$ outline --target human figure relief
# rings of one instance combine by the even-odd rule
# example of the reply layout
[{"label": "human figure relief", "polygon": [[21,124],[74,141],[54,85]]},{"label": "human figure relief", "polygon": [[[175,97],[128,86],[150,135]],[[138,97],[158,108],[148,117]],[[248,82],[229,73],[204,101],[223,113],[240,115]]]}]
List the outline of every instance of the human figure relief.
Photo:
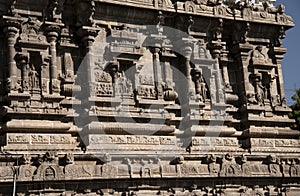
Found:
[{"label": "human figure relief", "polygon": [[253,50],[253,54],[252,59],[254,64],[270,64],[271,62],[271,61],[267,53],[264,49],[262,45],[258,45],[254,51]]},{"label": "human figure relief", "polygon": [[280,105],[281,101],[281,96],[278,94],[277,89],[277,83],[276,81],[277,75],[271,75],[270,78],[270,85],[269,83],[270,89],[269,88],[270,93],[270,97],[271,101],[273,107]]},{"label": "human figure relief", "polygon": [[264,61],[266,57],[264,53],[262,51],[263,49],[261,45],[257,46],[257,47],[255,51],[254,52],[254,56],[253,54],[254,58],[255,58],[259,60],[260,61]]},{"label": "human figure relief", "polygon": [[23,91],[28,91],[30,89],[31,85],[29,75],[31,68],[31,66],[27,63],[26,63],[22,65],[22,83]]},{"label": "human figure relief", "polygon": [[31,63],[30,69],[28,74],[29,78],[29,85],[30,85],[32,89],[39,88],[39,75],[35,68],[36,67],[32,64]]},{"label": "human figure relief", "polygon": [[200,70],[196,69],[193,69],[191,75],[192,73],[192,78],[195,84],[196,98],[196,100],[203,102],[205,102],[205,99],[207,99],[207,90],[205,81],[203,76]]},{"label": "human figure relief", "polygon": [[120,72],[122,73],[116,73],[115,88],[116,94],[131,95],[132,89],[132,85],[131,81],[127,78],[126,77],[124,71]]},{"label": "human figure relief", "polygon": [[262,81],[261,76],[257,76],[255,79],[254,84],[255,82],[255,86],[256,92],[255,97],[257,101],[260,105],[264,105],[265,93],[266,88],[262,85]]}]

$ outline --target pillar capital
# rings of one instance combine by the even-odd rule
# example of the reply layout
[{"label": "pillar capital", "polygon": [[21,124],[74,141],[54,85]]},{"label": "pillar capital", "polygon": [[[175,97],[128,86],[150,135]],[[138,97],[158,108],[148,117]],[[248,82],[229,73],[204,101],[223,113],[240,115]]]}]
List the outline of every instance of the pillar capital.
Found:
[{"label": "pillar capital", "polygon": [[83,46],[90,47],[94,41],[96,36],[98,35],[99,29],[94,28],[90,27],[86,27],[84,26],[78,30],[77,33],[78,36],[81,37],[81,42],[85,45]]},{"label": "pillar capital", "polygon": [[47,34],[47,38],[48,42],[56,42],[58,38],[58,37],[60,34],[61,28],[59,26],[55,25],[51,25],[47,27],[46,30]]},{"label": "pillar capital", "polygon": [[161,49],[158,47],[151,47],[150,49],[151,53],[156,54],[154,53],[159,53]]},{"label": "pillar capital", "polygon": [[19,23],[14,21],[15,22],[7,22],[7,25],[4,27],[3,31],[5,34],[8,40],[8,44],[10,45],[14,45],[16,42],[17,36],[19,32]]},{"label": "pillar capital", "polygon": [[189,38],[183,38],[178,42],[181,42],[177,44],[180,44],[181,51],[183,56],[187,59],[190,59],[193,52],[193,48],[195,41],[193,38],[187,37]]},{"label": "pillar capital", "polygon": [[29,53],[20,52],[16,54],[16,58],[15,58],[17,62],[17,64],[22,66],[23,65],[28,63],[29,59]]}]

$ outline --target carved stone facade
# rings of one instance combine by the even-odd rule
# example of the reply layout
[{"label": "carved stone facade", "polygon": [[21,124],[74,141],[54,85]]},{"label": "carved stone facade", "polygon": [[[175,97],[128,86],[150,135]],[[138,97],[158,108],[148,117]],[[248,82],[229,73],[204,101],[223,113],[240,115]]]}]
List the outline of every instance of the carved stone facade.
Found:
[{"label": "carved stone facade", "polygon": [[284,13],[284,5],[273,6],[274,1],[196,0],[181,1],[159,0],[51,0],[47,1],[9,0],[0,0],[1,19],[0,26],[0,97],[1,101],[0,130],[0,195],[203,195],[300,195],[300,149],[299,132],[289,129],[293,121],[286,116],[290,110],[286,104],[282,72],[282,60],[286,50],[281,43],[286,31],[294,26],[292,18]]}]

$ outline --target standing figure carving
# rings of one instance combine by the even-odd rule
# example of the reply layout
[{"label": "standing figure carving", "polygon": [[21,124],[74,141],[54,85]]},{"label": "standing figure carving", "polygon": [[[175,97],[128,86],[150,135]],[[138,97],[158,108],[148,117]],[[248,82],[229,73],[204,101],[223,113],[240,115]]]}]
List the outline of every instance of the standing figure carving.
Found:
[{"label": "standing figure carving", "polygon": [[29,83],[32,89],[38,89],[39,87],[39,75],[35,68],[36,67],[32,64],[31,63],[30,69],[28,74],[29,78]]},{"label": "standing figure carving", "polygon": [[133,91],[132,90],[132,85],[131,81],[127,78],[123,70],[122,72],[120,72],[116,73],[115,86],[115,93],[119,95],[126,95],[131,96]]},{"label": "standing figure carving", "polygon": [[200,70],[196,68],[195,68],[191,71],[193,82],[194,80],[195,86],[196,95],[195,99],[198,101],[203,102],[207,99],[207,89],[206,85],[205,80]]},{"label": "standing figure carving", "polygon": [[266,88],[263,86],[262,81],[261,75],[255,75],[254,78],[255,76],[254,80],[255,94],[256,101],[257,101],[259,105],[264,105],[265,93]]}]

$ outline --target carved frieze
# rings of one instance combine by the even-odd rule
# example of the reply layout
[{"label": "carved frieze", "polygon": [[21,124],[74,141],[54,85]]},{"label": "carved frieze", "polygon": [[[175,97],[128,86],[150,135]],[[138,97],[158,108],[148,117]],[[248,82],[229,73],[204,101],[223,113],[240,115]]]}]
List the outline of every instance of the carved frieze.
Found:
[{"label": "carved frieze", "polygon": [[251,145],[252,147],[263,148],[274,147],[274,148],[278,147],[278,148],[282,147],[289,148],[296,148],[300,147],[300,143],[299,140],[293,139],[277,139],[259,138],[251,138],[250,141],[251,141]]},{"label": "carved frieze", "polygon": [[153,85],[152,87],[150,86],[139,86],[137,90],[137,94],[143,98],[150,99],[156,99],[157,95],[157,93]]},{"label": "carved frieze", "polygon": [[98,68],[94,70],[95,82],[96,83],[90,83],[90,89],[91,95],[98,96],[113,96],[114,91],[112,82],[112,78],[110,74]]},{"label": "carved frieze", "polygon": [[41,155],[36,159],[36,163],[38,166],[36,172],[34,173],[33,180],[36,181],[63,180],[65,176],[64,175],[63,171],[63,167],[58,165],[58,158],[56,153],[54,152],[47,152],[43,155]]},{"label": "carved frieze", "polygon": [[128,168],[126,165],[125,170],[123,166],[116,166],[109,164],[105,164],[101,166],[101,176],[107,178],[108,178],[120,175],[120,177],[125,174],[126,177],[130,176],[129,175]]},{"label": "carved frieze", "polygon": [[138,33],[135,29],[131,29],[126,26],[124,26],[120,28],[122,29],[111,29],[111,34],[108,41],[110,43],[109,48],[110,52],[115,53],[121,55],[122,53],[126,53],[130,55],[133,55],[133,58],[138,58],[142,55],[143,51],[140,41],[142,34]]},{"label": "carved frieze", "polygon": [[230,146],[234,147],[239,146],[239,141],[237,139],[233,138],[225,138],[217,137],[219,138],[202,137],[203,138],[197,137],[193,137],[192,140],[192,145],[195,146],[210,146],[208,145],[217,146],[222,146],[222,147],[226,146],[230,147]]},{"label": "carved frieze", "polygon": [[220,168],[220,164],[217,163],[217,158],[216,156],[212,154],[212,155],[209,156],[207,161],[208,161],[209,164],[208,165],[209,175],[212,176],[217,176],[215,177],[219,176]]},{"label": "carved frieze", "polygon": [[180,168],[179,174],[180,176],[184,176],[189,177],[201,175],[209,175],[210,171],[212,173],[214,172],[209,170],[208,169],[207,165],[203,165],[199,163],[195,162],[196,163],[184,163],[178,167]]},{"label": "carved frieze", "polygon": [[275,155],[271,155],[267,157],[267,159],[269,166],[268,164],[270,175],[273,176],[282,176],[281,167],[280,169],[279,161]]},{"label": "carved frieze", "polygon": [[299,160],[291,159],[287,159],[279,163],[279,159],[272,155],[268,156],[264,160],[256,161],[248,161],[244,154],[239,158],[228,154],[222,159],[212,154],[202,161],[196,160],[185,160],[185,157],[180,156],[172,162],[168,162],[155,158],[136,158],[130,159],[126,158],[123,162],[115,161],[104,162],[97,164],[91,162],[87,164],[82,164],[79,162],[69,162],[64,166],[60,166],[57,155],[50,153],[46,153],[45,155],[34,158],[35,161],[34,166],[29,157],[22,158],[30,161],[19,162],[23,164],[17,168],[11,166],[0,166],[0,175],[8,181],[12,181],[16,170],[18,168],[18,180],[23,181],[37,181],[86,179],[97,179],[102,178],[106,179],[121,178],[149,178],[172,177],[195,177],[199,176],[212,177],[237,177],[241,176],[248,177],[266,177],[270,176],[277,177],[300,177]]},{"label": "carved frieze", "polygon": [[297,180],[300,176],[300,162],[297,157],[300,152],[299,135],[288,128],[293,122],[287,116],[289,110],[286,104],[281,69],[283,56],[286,51],[281,42],[287,30],[293,26],[293,19],[284,13],[285,9],[283,5],[274,6],[271,1],[199,0],[178,1],[162,0],[103,0],[99,1],[89,0],[53,0],[31,3],[27,1],[0,1],[1,18],[0,27],[5,31],[0,35],[1,109],[0,121],[1,134],[0,178],[1,184],[0,195],[11,195],[13,182],[17,183],[16,194],[23,195],[135,195],[282,195],[292,187],[297,192]]},{"label": "carved frieze", "polygon": [[167,0],[157,0],[153,1],[154,6],[159,8],[162,9],[174,8],[174,6],[172,2],[173,1]]},{"label": "carved frieze", "polygon": [[90,136],[89,144],[134,144],[153,145],[172,145],[176,144],[176,138],[172,136],[140,136],[134,135],[136,136],[124,135],[92,135],[94,136]]},{"label": "carved frieze", "polygon": [[36,167],[32,166],[23,165],[19,167],[19,171],[18,180],[23,181],[32,181],[32,177],[35,171],[36,171]]},{"label": "carved frieze", "polygon": [[291,177],[299,177],[300,175],[300,169],[299,160],[298,159],[292,160],[288,163],[290,163],[289,166],[286,167],[290,170],[287,172],[289,173]]},{"label": "carved frieze", "polygon": [[68,179],[79,179],[83,178],[84,179],[89,178],[93,178],[95,175],[95,166],[93,165],[76,165],[73,164],[65,166],[64,170],[65,174],[65,178]]},{"label": "carved frieze", "polygon": [[6,144],[5,149],[10,150],[16,149],[23,150],[34,149],[38,149],[42,147],[46,149],[52,148],[53,149],[63,149],[68,150],[72,149],[76,150],[78,143],[74,137],[73,137],[69,134],[43,134],[45,133],[36,134],[24,133],[26,134],[21,133],[17,134],[13,133],[7,133],[5,137],[3,138],[5,143]]},{"label": "carved frieze", "polygon": [[18,180],[23,181],[32,181],[32,177],[34,176],[34,172],[35,172],[37,168],[34,166],[30,164],[32,164],[31,157],[32,159],[31,155],[27,154],[25,154],[22,156],[21,163],[22,164],[19,168],[18,175]]},{"label": "carved frieze", "polygon": [[12,166],[3,166],[5,167],[0,167],[0,177],[1,179],[12,180],[16,171],[16,169]]},{"label": "carved frieze", "polygon": [[222,161],[221,170],[220,172],[220,176],[242,176],[243,174],[241,169],[241,165],[237,164],[235,158],[230,154],[226,154]]},{"label": "carved frieze", "polygon": [[36,181],[42,181],[63,180],[64,178],[63,169],[57,165],[47,164],[49,163],[43,163],[43,164],[39,166],[36,172],[36,173],[33,178]]}]

